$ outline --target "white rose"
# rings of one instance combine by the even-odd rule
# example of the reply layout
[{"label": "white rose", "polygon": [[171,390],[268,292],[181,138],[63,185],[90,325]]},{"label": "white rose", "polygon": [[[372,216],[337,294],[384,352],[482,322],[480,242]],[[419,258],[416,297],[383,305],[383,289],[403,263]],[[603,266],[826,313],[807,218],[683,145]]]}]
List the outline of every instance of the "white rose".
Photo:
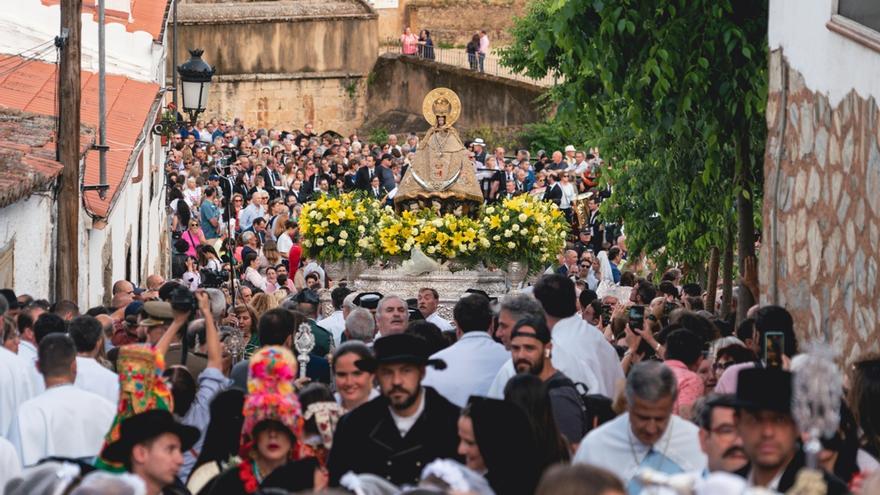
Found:
[{"label": "white rose", "polygon": [[495,208],[493,207],[489,207],[486,209],[486,213],[489,214],[493,214],[495,212]]},{"label": "white rose", "polygon": [[310,240],[303,240],[302,242],[302,246],[305,247],[310,247],[312,243],[311,242]]},{"label": "white rose", "polygon": [[476,244],[471,244],[468,246],[468,250],[471,251],[475,251],[477,247]]},{"label": "white rose", "polygon": [[329,226],[329,222],[325,220],[321,222],[321,226],[325,228]]},{"label": "white rose", "polygon": [[510,220],[510,217],[507,215],[503,215],[502,217],[502,221],[506,222]]},{"label": "white rose", "polygon": [[459,246],[459,250],[463,252],[466,252],[467,250],[467,245],[465,244],[460,244]]},{"label": "white rose", "polygon": [[526,214],[524,213],[520,213],[518,217],[518,219],[521,223],[526,222],[528,218]]},{"label": "white rose", "polygon": [[347,231],[341,231],[339,235],[340,239],[342,239],[343,240],[348,238],[348,234]]},{"label": "white rose", "polygon": [[335,240],[336,239],[332,236],[328,236],[327,238],[327,242],[329,243],[333,243]]},{"label": "white rose", "polygon": [[493,235],[493,240],[496,241],[500,241],[501,239],[500,235],[495,235],[494,237]]},{"label": "white rose", "polygon": [[441,218],[437,218],[432,221],[432,222],[435,227],[442,227],[443,225],[444,224],[442,219]]},{"label": "white rose", "polygon": [[483,239],[480,240],[481,245],[485,248],[486,248],[490,247],[490,243],[488,239],[483,238]]},{"label": "white rose", "polygon": [[513,242],[509,242],[508,241],[507,246],[510,249],[514,249],[516,248],[516,244]]},{"label": "white rose", "polygon": [[358,232],[360,233],[364,233],[365,231],[365,227],[362,225],[358,225]]},{"label": "white rose", "polygon": [[545,230],[541,227],[538,227],[537,232],[539,234],[544,234]]},{"label": "white rose", "polygon": [[323,246],[324,244],[324,239],[319,237],[316,241],[315,240],[317,246]]},{"label": "white rose", "polygon": [[521,229],[520,228],[519,224],[515,224],[513,225],[512,225],[511,229],[513,232],[517,232]]},{"label": "white rose", "polygon": [[413,236],[417,236],[419,233],[419,229],[415,227],[414,226],[411,230],[411,235]]},{"label": "white rose", "polygon": [[346,245],[347,243],[348,242],[344,239],[340,239],[338,242],[338,245],[341,246],[341,247]]},{"label": "white rose", "polygon": [[427,253],[430,254],[434,254],[436,251],[436,247],[434,246],[428,246],[427,249]]},{"label": "white rose", "polygon": [[536,245],[540,243],[540,237],[538,236],[533,236],[531,240],[532,244],[534,244]]},{"label": "white rose", "polygon": [[514,234],[510,231],[512,230],[505,230],[504,235],[504,237],[508,238],[512,236]]},{"label": "white rose", "polygon": [[369,241],[366,238],[362,238],[357,241],[358,246],[365,248],[369,245]]}]

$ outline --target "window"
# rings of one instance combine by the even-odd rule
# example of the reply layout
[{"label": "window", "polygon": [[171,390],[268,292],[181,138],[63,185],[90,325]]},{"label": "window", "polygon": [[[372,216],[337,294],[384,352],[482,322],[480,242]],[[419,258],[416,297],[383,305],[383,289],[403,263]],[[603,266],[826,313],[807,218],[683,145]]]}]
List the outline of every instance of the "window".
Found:
[{"label": "window", "polygon": [[831,19],[826,25],[830,30],[849,38],[869,48],[880,51],[880,3],[876,0],[833,0],[832,5],[832,14]]}]

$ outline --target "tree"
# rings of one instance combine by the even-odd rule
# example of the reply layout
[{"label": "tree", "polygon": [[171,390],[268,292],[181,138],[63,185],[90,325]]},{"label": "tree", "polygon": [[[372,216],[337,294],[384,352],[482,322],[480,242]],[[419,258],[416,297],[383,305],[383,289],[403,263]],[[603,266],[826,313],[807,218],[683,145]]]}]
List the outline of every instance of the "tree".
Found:
[{"label": "tree", "polygon": [[736,219],[740,271],[747,257],[754,256],[755,202],[761,193],[761,167],[766,129],[763,117],[767,90],[766,72],[768,3],[764,1],[706,0],[543,0],[535,3],[513,29],[514,43],[501,54],[504,64],[535,77],[556,74],[559,82],[550,91],[548,99],[558,105],[551,124],[581,131],[585,142],[600,142],[616,163],[612,178],[616,187],[608,209],[624,218],[629,232],[644,232],[642,247],[663,246],[676,261],[686,261],[688,244],[705,263],[712,248],[723,246],[728,226]]}]

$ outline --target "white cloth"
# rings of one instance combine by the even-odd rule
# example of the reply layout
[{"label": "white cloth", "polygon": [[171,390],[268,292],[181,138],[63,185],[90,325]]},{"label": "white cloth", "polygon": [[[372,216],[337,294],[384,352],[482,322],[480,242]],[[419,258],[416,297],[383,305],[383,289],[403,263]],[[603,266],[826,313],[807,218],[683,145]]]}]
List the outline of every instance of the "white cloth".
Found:
[{"label": "white cloth", "polygon": [[[609,397],[614,397],[618,383],[625,379],[618,355],[615,349],[605,338],[603,334],[599,329],[585,321],[580,314],[576,314],[558,321],[551,330],[552,337],[554,344],[554,351],[563,348],[585,362],[592,370],[601,383],[597,392]],[[566,370],[560,370],[571,377]]]},{"label": "white cloth", "polygon": [[4,486],[13,478],[19,475],[22,470],[19,458],[14,447],[9,441],[4,438],[0,437],[0,487]]},{"label": "white cloth", "polygon": [[576,197],[577,193],[574,184],[570,183],[565,184],[559,183],[560,188],[562,191],[562,196],[560,200],[560,209],[566,209],[571,208],[572,204]]},{"label": "white cloth", "polygon": [[[579,446],[572,462],[588,464],[604,468],[614,473],[626,483],[630,481],[653,447],[641,443],[631,432],[629,414],[625,413],[587,434]],[[705,469],[707,460],[701,449],[698,434],[698,427],[676,415],[672,415],[666,431],[653,446],[654,451],[665,457],[667,462],[673,463],[679,472],[701,471]],[[658,466],[649,466],[656,470]],[[661,470],[667,473],[671,470]]]},{"label": "white cloth", "polygon": [[117,374],[109,370],[100,364],[94,359],[89,357],[77,356],[76,360],[77,364],[77,375],[75,381],[75,385],[84,390],[94,393],[103,397],[115,406],[118,402],[119,394],[119,379]]},{"label": "white cloth", "polygon": [[606,251],[601,251],[596,255],[600,263],[600,281],[607,281],[613,283],[613,274],[611,268],[610,262]]},{"label": "white cloth", "polygon": [[25,340],[21,340],[19,345],[18,356],[22,359],[28,360],[32,362],[36,362],[38,355],[36,346],[32,343]]},{"label": "white cloth", "polygon": [[327,317],[317,321],[318,325],[331,332],[334,339],[334,343],[338,346],[340,344],[343,333],[345,329],[345,322],[342,310],[336,310]]},{"label": "white cloth", "polygon": [[433,388],[450,401],[460,407],[464,407],[470,395],[486,396],[499,368],[510,356],[503,346],[493,340],[485,331],[472,331],[464,334],[455,344],[432,355],[430,359],[442,359],[448,366],[443,370],[428,368],[422,384]]},{"label": "white cloth", "polygon": [[98,455],[106,435],[115,417],[116,407],[101,396],[78,388],[70,384],[50,388],[43,393],[23,403],[18,409],[18,413],[10,430],[10,440],[19,454],[23,466],[35,465],[39,460],[49,456],[56,456],[76,458],[90,458]]},{"label": "white cloth", "polygon": [[266,278],[260,274],[257,270],[250,266],[248,266],[245,271],[244,278],[247,281],[251,283],[254,287],[264,291],[266,291],[267,283]]},{"label": "white cloth", "polygon": [[0,345],[0,433],[7,438],[10,429],[20,405],[35,395],[31,377],[28,371],[28,366],[33,367],[33,363],[21,358]]},{"label": "white cloth", "polygon": [[326,285],[326,275],[324,270],[316,261],[311,261],[303,267],[303,276],[305,277],[310,273],[315,272],[319,274],[320,283],[322,287]]},{"label": "white cloth", "polygon": [[[560,371],[575,383],[583,383],[591,394],[607,395],[602,383],[586,362],[577,358],[562,346],[557,346],[555,340],[551,358],[551,362],[554,368]],[[508,359],[498,371],[488,393],[488,397],[498,399],[504,399],[504,389],[507,383],[516,373],[512,359]]]},{"label": "white cloth", "polygon": [[441,331],[454,331],[455,328],[452,322],[441,317],[438,312],[435,312],[425,318],[425,320],[429,322],[434,324],[439,327]]}]

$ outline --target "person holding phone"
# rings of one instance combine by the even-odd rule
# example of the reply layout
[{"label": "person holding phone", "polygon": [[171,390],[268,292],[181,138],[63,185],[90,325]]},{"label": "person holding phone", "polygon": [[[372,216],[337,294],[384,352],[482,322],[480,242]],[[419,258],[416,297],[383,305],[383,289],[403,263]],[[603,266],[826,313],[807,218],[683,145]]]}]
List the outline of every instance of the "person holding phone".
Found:
[{"label": "person holding phone", "polygon": [[739,374],[741,370],[757,367],[762,368],[775,368],[788,369],[791,359],[797,352],[798,344],[793,329],[793,320],[790,313],[784,308],[780,306],[771,305],[759,308],[755,316],[755,326],[758,336],[758,341],[760,349],[758,361],[734,365],[725,370],[719,379],[715,389],[716,393],[735,393]]}]

